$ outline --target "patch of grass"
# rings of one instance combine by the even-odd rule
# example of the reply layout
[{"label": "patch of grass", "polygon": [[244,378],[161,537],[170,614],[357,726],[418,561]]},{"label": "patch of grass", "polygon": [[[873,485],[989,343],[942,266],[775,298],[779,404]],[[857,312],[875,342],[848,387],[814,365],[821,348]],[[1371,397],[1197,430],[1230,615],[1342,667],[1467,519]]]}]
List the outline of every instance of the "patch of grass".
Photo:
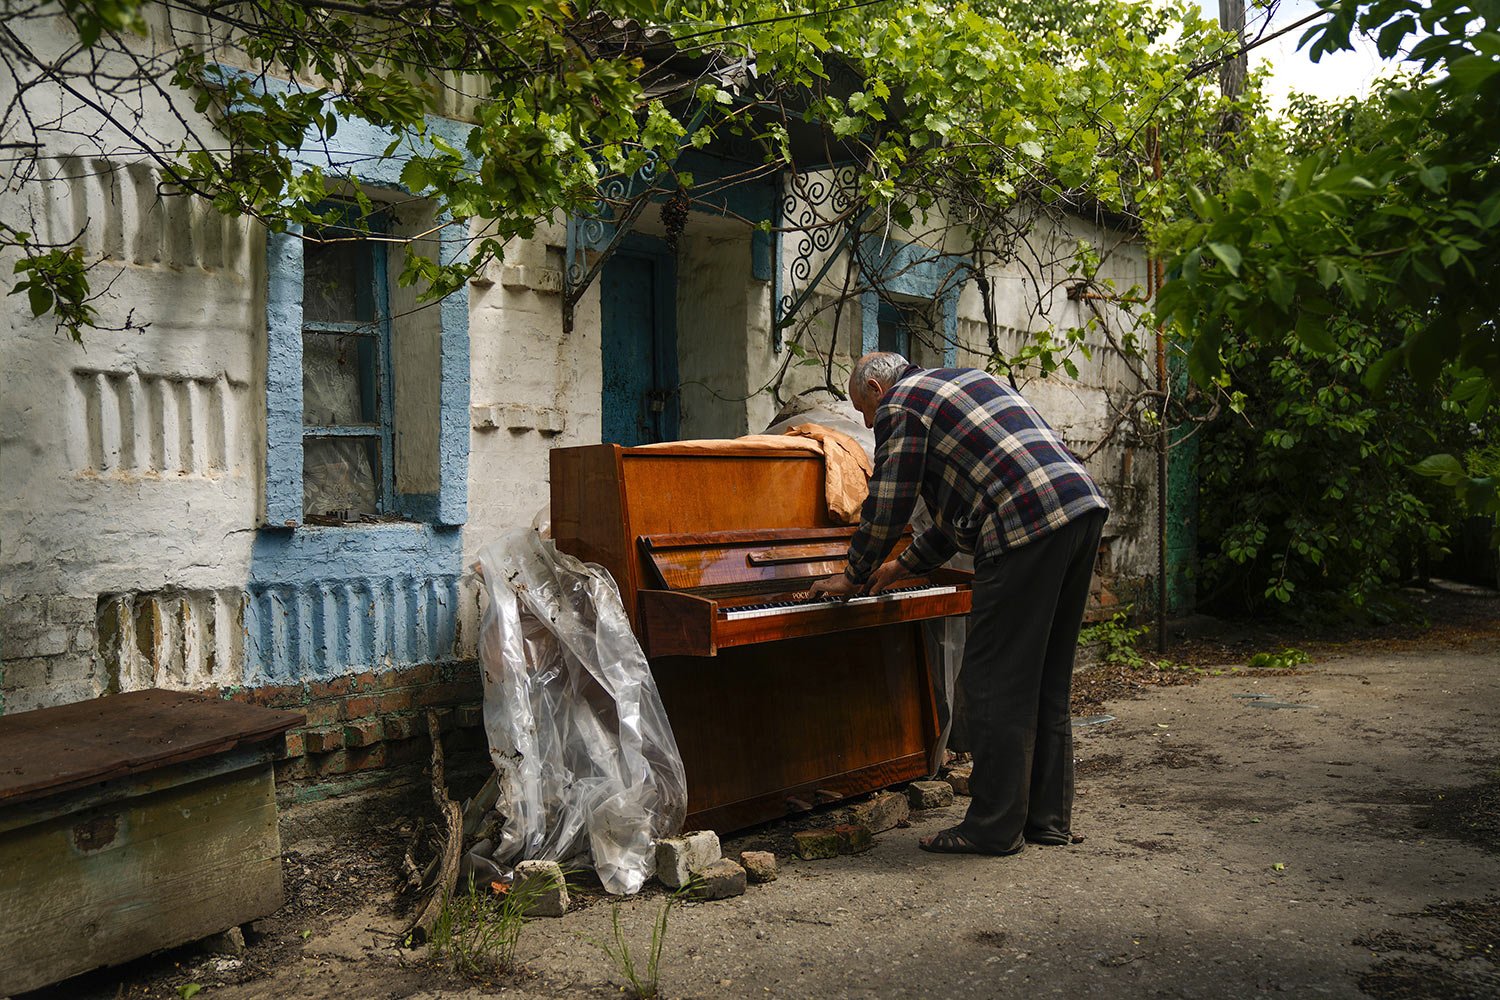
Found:
[{"label": "patch of grass", "polygon": [[1289,669],[1312,662],[1312,657],[1304,651],[1293,648],[1286,648],[1279,652],[1263,652],[1255,654],[1250,658],[1247,665],[1251,668],[1262,669]]},{"label": "patch of grass", "polygon": [[673,906],[683,894],[688,893],[694,884],[690,882],[677,892],[666,897],[653,924],[650,946],[645,958],[644,968],[637,968],[637,955],[626,938],[620,924],[620,902],[613,903],[611,917],[611,941],[595,942],[606,954],[614,965],[615,970],[626,982],[630,996],[636,1000],[656,1000],[659,996],[660,963],[667,936],[669,914]]},{"label": "patch of grass", "polygon": [[497,893],[489,887],[478,887],[471,879],[463,892],[455,892],[441,912],[429,938],[430,954],[435,960],[444,961],[459,973],[470,976],[482,976],[513,971],[516,967],[516,951],[522,929],[530,920],[527,913],[540,896],[550,888],[541,879],[533,879]]}]

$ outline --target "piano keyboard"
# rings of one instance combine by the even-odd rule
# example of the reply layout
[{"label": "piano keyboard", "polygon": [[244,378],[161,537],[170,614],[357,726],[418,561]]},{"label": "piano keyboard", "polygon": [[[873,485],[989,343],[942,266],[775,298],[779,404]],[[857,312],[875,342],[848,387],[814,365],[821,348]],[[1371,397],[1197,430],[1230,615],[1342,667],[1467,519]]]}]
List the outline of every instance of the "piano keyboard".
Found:
[{"label": "piano keyboard", "polygon": [[959,589],[954,586],[916,586],[905,588],[894,588],[875,595],[856,596],[847,599],[827,596],[814,597],[802,600],[788,600],[736,606],[722,611],[723,618],[729,621],[817,610],[832,604],[851,606],[955,593]]}]

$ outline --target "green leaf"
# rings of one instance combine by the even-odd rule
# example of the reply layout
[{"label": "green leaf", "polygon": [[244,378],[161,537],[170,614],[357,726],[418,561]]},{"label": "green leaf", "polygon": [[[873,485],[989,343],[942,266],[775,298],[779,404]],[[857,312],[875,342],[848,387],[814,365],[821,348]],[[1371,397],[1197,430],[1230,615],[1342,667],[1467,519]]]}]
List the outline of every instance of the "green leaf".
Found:
[{"label": "green leaf", "polygon": [[1295,329],[1296,336],[1308,348],[1317,352],[1327,354],[1337,350],[1337,345],[1322,318],[1305,312],[1298,320]]},{"label": "green leaf", "polygon": [[42,284],[33,282],[26,287],[30,306],[34,317],[42,316],[52,308],[54,301],[54,296],[51,290]]},{"label": "green leaf", "polygon": [[1440,480],[1444,486],[1454,486],[1467,478],[1467,472],[1463,464],[1457,457],[1447,453],[1428,456],[1412,467],[1419,474]]},{"label": "green leaf", "polygon": [[1240,251],[1232,245],[1220,242],[1209,242],[1208,248],[1225,266],[1232,275],[1239,276],[1242,262]]},{"label": "green leaf", "polygon": [[1316,267],[1319,280],[1325,289],[1331,288],[1333,284],[1337,282],[1339,277],[1339,268],[1333,261],[1327,258],[1320,258],[1317,262]]}]

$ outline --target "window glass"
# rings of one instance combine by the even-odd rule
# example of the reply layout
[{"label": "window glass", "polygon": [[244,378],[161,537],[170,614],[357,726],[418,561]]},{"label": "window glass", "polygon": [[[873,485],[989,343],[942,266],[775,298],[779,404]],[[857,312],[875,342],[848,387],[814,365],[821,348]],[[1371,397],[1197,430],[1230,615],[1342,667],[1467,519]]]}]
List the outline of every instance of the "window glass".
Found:
[{"label": "window glass", "polygon": [[303,337],[303,424],[309,426],[370,425],[379,424],[377,350],[374,337],[305,331]]},{"label": "window glass", "polygon": [[878,350],[899,353],[911,359],[913,346],[920,334],[928,328],[924,307],[915,303],[894,303],[883,300],[879,304],[878,321]]},{"label": "window glass", "polygon": [[346,230],[310,230],[304,240],[304,277],[303,302],[304,322],[368,322],[374,319],[373,298],[370,291],[373,280],[372,244],[368,241],[350,237]]},{"label": "window glass", "polygon": [[375,437],[324,437],[306,436],[304,440],[303,467],[304,515],[309,521],[320,520],[344,521],[357,519],[360,514],[377,514],[379,471],[379,439]]}]

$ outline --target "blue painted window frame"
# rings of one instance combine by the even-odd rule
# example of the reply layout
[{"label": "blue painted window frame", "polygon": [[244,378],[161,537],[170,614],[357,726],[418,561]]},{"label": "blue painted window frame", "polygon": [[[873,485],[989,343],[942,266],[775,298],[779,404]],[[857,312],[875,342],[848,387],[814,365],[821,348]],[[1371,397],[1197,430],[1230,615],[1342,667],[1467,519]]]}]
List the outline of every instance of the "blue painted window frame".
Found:
[{"label": "blue painted window frame", "polygon": [[[960,258],[952,257],[930,247],[893,240],[880,241],[875,237],[865,237],[863,257],[875,263],[875,272],[868,277],[886,293],[934,303],[940,308],[944,340],[944,367],[955,367],[957,363],[957,306],[963,283],[951,280],[955,274],[966,266]],[[873,288],[860,295],[862,351],[866,353],[879,350],[880,293]]]}]

